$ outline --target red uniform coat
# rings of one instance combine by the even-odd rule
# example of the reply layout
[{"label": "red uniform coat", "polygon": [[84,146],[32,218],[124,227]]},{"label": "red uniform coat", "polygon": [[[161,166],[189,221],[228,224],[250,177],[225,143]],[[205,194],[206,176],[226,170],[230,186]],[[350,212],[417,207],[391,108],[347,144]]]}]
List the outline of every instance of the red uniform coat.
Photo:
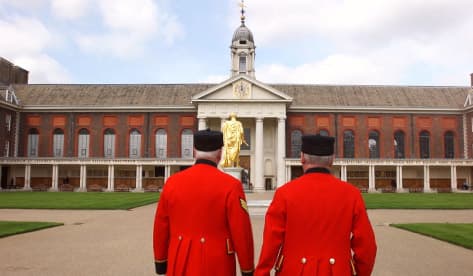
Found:
[{"label": "red uniform coat", "polygon": [[235,254],[237,254],[240,267],[242,272],[253,272],[254,266],[254,251],[251,224],[247,209],[245,196],[240,181],[216,168],[214,163],[206,160],[197,160],[195,165],[170,177],[167,181],[160,197],[155,217],[154,228],[154,253],[157,269],[164,264],[167,270],[166,275],[170,276],[179,275],[190,275],[194,276],[219,275],[236,275],[236,265]]},{"label": "red uniform coat", "polygon": [[266,214],[262,249],[255,275],[270,275],[270,270],[274,267],[278,275],[287,275],[291,276],[304,275],[352,275],[354,268],[359,276],[371,275],[377,249],[375,241],[374,233],[366,212],[364,202],[358,189],[350,184],[342,181],[329,174],[328,169],[318,168],[311,168],[305,175],[286,184],[278,189]]}]

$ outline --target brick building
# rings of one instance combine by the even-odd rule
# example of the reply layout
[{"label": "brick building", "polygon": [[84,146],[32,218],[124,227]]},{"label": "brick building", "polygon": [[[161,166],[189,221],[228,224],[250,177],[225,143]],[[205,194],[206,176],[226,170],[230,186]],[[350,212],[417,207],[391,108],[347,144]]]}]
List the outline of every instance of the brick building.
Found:
[{"label": "brick building", "polygon": [[0,167],[2,189],[64,190],[143,191],[158,189],[170,175],[193,164],[192,153],[192,135],[196,130],[206,128],[219,129],[231,112],[236,112],[245,129],[246,142],[250,145],[242,147],[240,164],[248,174],[248,180],[256,191],[275,188],[301,174],[299,158],[302,134],[319,133],[336,137],[336,157],[334,173],[365,191],[455,191],[473,180],[473,128],[472,113],[473,78],[471,87],[374,86],[352,85],[276,85],[263,83],[257,80],[254,67],[255,49],[253,35],[243,21],[234,33],[231,46],[231,77],[220,84],[92,85],[82,84],[27,84],[28,72],[3,59],[0,60]]}]

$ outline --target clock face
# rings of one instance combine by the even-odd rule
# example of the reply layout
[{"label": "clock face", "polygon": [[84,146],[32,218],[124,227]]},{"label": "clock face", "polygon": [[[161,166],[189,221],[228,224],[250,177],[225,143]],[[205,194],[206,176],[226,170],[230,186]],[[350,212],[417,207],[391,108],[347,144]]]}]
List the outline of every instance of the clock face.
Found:
[{"label": "clock face", "polygon": [[233,84],[233,95],[239,98],[247,98],[250,96],[251,88],[251,84],[246,82],[242,80],[241,80]]}]

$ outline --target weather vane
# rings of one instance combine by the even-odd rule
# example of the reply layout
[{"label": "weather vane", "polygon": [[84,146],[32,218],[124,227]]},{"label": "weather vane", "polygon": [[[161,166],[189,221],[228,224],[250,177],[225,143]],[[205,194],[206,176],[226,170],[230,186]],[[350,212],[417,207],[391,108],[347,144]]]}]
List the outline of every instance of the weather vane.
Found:
[{"label": "weather vane", "polygon": [[244,8],[246,7],[244,3],[244,0],[241,0],[240,4],[239,2],[239,6],[241,7],[241,23],[244,24],[245,20],[245,12]]}]

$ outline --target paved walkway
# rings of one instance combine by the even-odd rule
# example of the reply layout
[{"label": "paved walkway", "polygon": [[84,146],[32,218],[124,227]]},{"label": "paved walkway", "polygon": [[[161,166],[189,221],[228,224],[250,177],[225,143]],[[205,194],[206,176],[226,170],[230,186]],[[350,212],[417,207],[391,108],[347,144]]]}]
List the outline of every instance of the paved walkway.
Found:
[{"label": "paved walkway", "polygon": [[[149,205],[128,211],[81,211],[59,210],[0,210],[0,220],[48,221],[63,222],[64,226],[4,238],[0,239],[0,275],[46,275],[50,276],[77,275],[154,275],[152,248],[152,228],[155,206]],[[392,275],[417,276],[456,275],[454,276],[473,275],[473,250],[469,250],[440,241],[387,226],[391,222],[473,222],[473,210],[450,211],[446,210],[435,211],[431,210],[370,210],[369,215],[375,230],[378,246],[378,255],[374,275],[387,276]],[[255,240],[256,259],[258,257],[264,220],[265,206],[272,197],[271,193],[258,193],[248,195]]]}]

